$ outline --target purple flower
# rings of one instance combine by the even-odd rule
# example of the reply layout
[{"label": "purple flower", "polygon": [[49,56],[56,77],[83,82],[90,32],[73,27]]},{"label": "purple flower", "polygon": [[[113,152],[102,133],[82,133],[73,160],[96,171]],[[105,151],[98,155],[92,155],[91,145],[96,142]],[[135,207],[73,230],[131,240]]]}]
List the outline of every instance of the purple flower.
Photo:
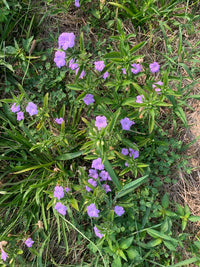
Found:
[{"label": "purple flower", "polygon": [[20,110],[20,105],[17,105],[17,107],[15,102],[11,107],[11,111],[14,113],[21,111]]},{"label": "purple flower", "polygon": [[55,197],[59,200],[64,197],[64,191],[62,186],[56,186],[54,189],[54,197]]},{"label": "purple flower", "polygon": [[98,129],[99,131],[101,128],[105,128],[107,125],[107,120],[105,116],[97,116],[96,118],[95,125]]},{"label": "purple flower", "polygon": [[94,203],[93,203],[88,206],[87,207],[87,212],[89,217],[99,217],[98,213],[100,212],[96,207]]},{"label": "purple flower", "polygon": [[136,74],[140,72],[141,70],[141,65],[139,64],[132,63],[134,64],[130,65],[134,68],[131,68],[131,72],[134,74]]},{"label": "purple flower", "polygon": [[66,193],[68,193],[72,190],[70,188],[66,187],[65,189]]},{"label": "purple flower", "polygon": [[124,75],[126,74],[126,70],[127,69],[123,68],[121,69]]},{"label": "purple flower", "polygon": [[90,191],[94,190],[92,189],[88,186],[86,185],[85,189],[86,187],[86,191],[90,192]]},{"label": "purple flower", "polygon": [[58,40],[59,50],[62,46],[63,50],[67,50],[68,48],[72,48],[75,44],[75,37],[74,33],[69,33],[65,32],[63,33],[59,36]]},{"label": "purple flower", "polygon": [[132,157],[133,155],[133,159],[140,157],[139,156],[139,151],[129,148],[129,153],[130,151],[129,156]]},{"label": "purple flower", "polygon": [[109,74],[108,72],[105,72],[103,75],[104,80],[106,80],[108,78]]},{"label": "purple flower", "polygon": [[24,119],[24,113],[22,112],[17,112],[17,121],[20,121]]},{"label": "purple flower", "polygon": [[73,59],[72,58],[69,62],[69,69],[70,67],[73,71],[74,70],[78,68],[78,63],[73,63],[76,61]]},{"label": "purple flower", "polygon": [[88,183],[89,183],[94,187],[98,186],[97,185],[97,182],[92,179],[88,179]]},{"label": "purple flower", "polygon": [[80,7],[80,5],[79,0],[75,0],[75,5],[76,7]]},{"label": "purple flower", "polygon": [[96,169],[89,169],[89,176],[95,179],[99,178],[98,177],[98,174]]},{"label": "purple flower", "polygon": [[62,124],[63,120],[63,118],[61,116],[60,118],[56,118],[55,121],[57,124]]},{"label": "purple flower", "polygon": [[[83,70],[80,75],[79,78],[80,79],[84,77],[85,75],[85,71]],[[75,72],[76,76],[79,70],[79,68],[77,68]]]},{"label": "purple flower", "polygon": [[124,130],[130,130],[130,128],[134,123],[135,125],[135,122],[130,120],[129,118],[125,117],[123,120],[122,118],[120,122],[122,126],[123,131]]},{"label": "purple flower", "polygon": [[105,191],[105,193],[111,192],[110,186],[106,184],[103,184],[102,186]]},{"label": "purple flower", "polygon": [[93,63],[95,64],[95,70],[99,71],[100,73],[104,68],[105,66],[104,61],[97,61]]},{"label": "purple flower", "polygon": [[92,161],[92,168],[96,169],[97,170],[104,170],[104,166],[101,162],[101,158],[98,158]]},{"label": "purple flower", "polygon": [[124,214],[125,210],[124,211],[123,207],[119,206],[115,206],[114,211],[118,216],[120,216]]},{"label": "purple flower", "polygon": [[65,62],[66,64],[65,59],[65,52],[63,51],[56,51],[55,53],[54,62],[55,62],[57,67],[60,68],[63,66],[65,66]]},{"label": "purple flower", "polygon": [[129,167],[129,165],[126,161],[125,163],[125,166],[128,167]]},{"label": "purple flower", "polygon": [[26,110],[29,114],[30,116],[35,115],[38,113],[37,107],[33,102],[29,102],[26,108]]},{"label": "purple flower", "polygon": [[107,180],[109,175],[108,172],[107,172],[103,170],[103,171],[100,172],[99,176],[101,177],[100,181],[106,181]]},{"label": "purple flower", "polygon": [[[136,103],[143,103],[144,95],[138,95],[136,98]],[[142,98],[143,98],[143,99],[142,100]]]},{"label": "purple flower", "polygon": [[152,86],[155,90],[157,92],[161,91],[161,89],[156,87],[156,85],[158,85],[162,86],[163,84],[163,82],[161,81],[159,81],[152,85]]},{"label": "purple flower", "polygon": [[149,65],[150,69],[151,72],[154,73],[158,72],[160,68],[160,65],[156,62],[154,62]]},{"label": "purple flower", "polygon": [[3,261],[7,261],[6,260],[8,256],[4,250],[2,248],[1,250],[1,258]]},{"label": "purple flower", "polygon": [[29,238],[23,243],[25,243],[27,247],[32,247],[32,246],[34,242],[31,238]]},{"label": "purple flower", "polygon": [[61,214],[65,216],[66,214],[67,207],[61,203],[59,202],[57,202],[54,208]]},{"label": "purple flower", "polygon": [[84,103],[87,105],[88,105],[94,102],[95,100],[94,101],[94,96],[91,94],[86,94],[86,95],[83,99]]},{"label": "purple flower", "polygon": [[95,228],[93,228],[96,236],[100,238],[101,239],[104,235],[100,233],[99,229],[95,226],[93,227]]},{"label": "purple flower", "polygon": [[127,148],[122,148],[121,153],[126,156],[127,156],[129,152]]}]

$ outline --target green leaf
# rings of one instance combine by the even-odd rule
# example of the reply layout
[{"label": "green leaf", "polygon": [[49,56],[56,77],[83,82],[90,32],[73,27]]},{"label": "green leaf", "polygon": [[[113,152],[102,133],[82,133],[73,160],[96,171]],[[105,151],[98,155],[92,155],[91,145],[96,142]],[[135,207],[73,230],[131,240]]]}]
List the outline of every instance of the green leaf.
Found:
[{"label": "green leaf", "polygon": [[152,109],[150,109],[149,112],[150,113],[149,120],[149,133],[153,133],[152,132],[154,128],[155,120],[155,111]]},{"label": "green leaf", "polygon": [[128,238],[120,242],[119,247],[122,249],[128,249],[131,245],[133,241],[134,237],[129,237],[131,238]]},{"label": "green leaf", "polygon": [[82,33],[81,31],[80,38],[80,49],[83,53],[84,49],[85,51],[84,44],[83,31]]},{"label": "green leaf", "polygon": [[161,238],[157,238],[151,241],[146,244],[148,248],[151,248],[157,246],[162,243],[162,239]]},{"label": "green leaf", "polygon": [[146,175],[142,177],[137,179],[136,180],[129,183],[124,186],[117,194],[114,199],[114,201],[117,199],[122,197],[123,196],[128,194],[134,190],[146,181],[148,177],[148,175]]},{"label": "green leaf", "polygon": [[112,2],[108,2],[108,4],[112,5],[125,10],[131,17],[135,17],[134,13],[128,8],[120,4]]},{"label": "green leaf", "polygon": [[16,174],[17,174],[25,172],[32,170],[43,168],[50,166],[55,162],[49,162],[51,163],[36,165],[38,166],[34,166],[27,168],[24,169],[23,166],[19,166],[23,169],[21,170],[13,173]]},{"label": "green leaf", "polygon": [[105,163],[103,163],[105,167],[105,168],[109,174],[109,175],[111,178],[113,182],[119,191],[121,188],[121,186],[119,181],[113,169],[111,164],[110,163],[106,158],[104,162]]},{"label": "green leaf", "polygon": [[45,109],[49,108],[48,107],[48,99],[49,93],[45,93],[47,94],[45,95],[43,104]]},{"label": "green leaf", "polygon": [[169,204],[169,198],[167,193],[165,193],[161,200],[162,207],[166,209],[168,208]]},{"label": "green leaf", "polygon": [[122,259],[118,256],[119,257],[116,257],[113,261],[111,265],[111,267],[122,267],[121,260]]},{"label": "green leaf", "polygon": [[109,133],[113,133],[112,132],[117,122],[117,120],[121,112],[121,108],[119,108],[113,115],[111,120],[108,126],[108,128],[107,128]]},{"label": "green leaf", "polygon": [[176,243],[179,242],[175,239],[174,239],[167,235],[157,231],[153,229],[147,229],[147,233],[151,236],[155,238],[162,238],[160,239],[171,241]]},{"label": "green leaf", "polygon": [[113,51],[113,52],[108,53],[104,55],[104,58],[107,59],[112,59],[116,58],[117,59],[121,59],[121,55],[120,52]]},{"label": "green leaf", "polygon": [[196,222],[200,221],[200,216],[190,216],[188,219],[192,222]]},{"label": "green leaf", "polygon": [[180,66],[183,67],[183,68],[187,73],[192,80],[193,80],[193,78],[192,74],[187,65],[183,63],[179,63]]},{"label": "green leaf", "polygon": [[130,260],[134,260],[135,258],[139,258],[140,256],[137,250],[133,248],[128,248],[130,249],[126,250],[128,257]]},{"label": "green leaf", "polygon": [[164,240],[166,241],[163,241],[164,245],[171,251],[176,251],[176,249],[174,245],[173,246],[172,242],[168,241]]},{"label": "green leaf", "polygon": [[131,148],[138,151],[139,150],[136,144],[135,144],[128,139],[123,138],[122,141],[122,143],[128,147],[129,148]]},{"label": "green leaf", "polygon": [[187,119],[185,115],[185,113],[181,107],[180,106],[176,106],[178,107],[174,110],[176,114],[182,121],[185,125],[186,127],[187,125]]},{"label": "green leaf", "polygon": [[1,59],[0,60],[0,67],[1,65],[4,66],[11,71],[14,72],[14,70],[12,66],[12,65]]},{"label": "green leaf", "polygon": [[79,211],[78,203],[76,199],[75,198],[71,198],[73,199],[70,199],[70,203],[72,207],[78,211]]},{"label": "green leaf", "polygon": [[195,257],[188,259],[172,265],[167,266],[169,267],[173,267],[186,266],[189,264],[195,263],[195,262],[199,261],[199,258]]},{"label": "green leaf", "polygon": [[179,38],[178,51],[178,55],[180,55],[182,48],[182,33],[180,25],[179,27]]},{"label": "green leaf", "polygon": [[78,84],[68,84],[67,87],[72,90],[79,91],[84,91],[84,87]]},{"label": "green leaf", "polygon": [[55,158],[57,159],[55,160],[70,160],[74,158],[78,157],[84,153],[84,151],[80,151],[72,153],[67,153],[59,156]]},{"label": "green leaf", "polygon": [[134,53],[138,50],[142,48],[147,42],[146,41],[142,41],[142,42],[136,45],[132,48],[130,49],[130,53]]}]

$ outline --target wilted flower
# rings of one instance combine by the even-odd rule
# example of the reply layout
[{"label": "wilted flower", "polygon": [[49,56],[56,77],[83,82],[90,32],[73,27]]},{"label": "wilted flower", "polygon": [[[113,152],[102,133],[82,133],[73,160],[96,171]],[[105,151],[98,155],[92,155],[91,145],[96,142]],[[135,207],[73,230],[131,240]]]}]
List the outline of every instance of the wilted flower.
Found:
[{"label": "wilted flower", "polygon": [[65,59],[65,52],[63,51],[56,51],[55,53],[54,62],[55,62],[57,67],[60,68],[63,66],[65,66],[65,62],[66,64]]},{"label": "wilted flower", "polygon": [[118,216],[120,216],[124,214],[125,210],[124,211],[123,207],[119,206],[115,206],[114,211]]},{"label": "wilted flower", "polygon": [[6,260],[8,256],[6,252],[1,248],[1,258],[3,261],[7,261]]},{"label": "wilted flower", "polygon": [[65,189],[66,193],[68,193],[72,190],[70,188],[66,187]]},{"label": "wilted flower", "polygon": [[106,80],[108,78],[109,74],[108,72],[105,72],[103,75],[104,80]]},{"label": "wilted flower", "polygon": [[69,48],[72,48],[75,44],[75,37],[74,33],[69,33],[65,32],[63,33],[59,36],[58,41],[59,48],[60,50],[62,46],[63,50],[65,50]]},{"label": "wilted flower", "polygon": [[155,90],[157,92],[161,91],[161,88],[155,87],[158,85],[162,86],[163,84],[163,82],[161,81],[159,81],[152,85],[152,86]]},{"label": "wilted flower", "polygon": [[150,69],[151,72],[154,73],[158,72],[160,68],[160,65],[156,62],[154,62],[149,65]]},{"label": "wilted flower", "polygon": [[27,247],[32,247],[32,246],[34,242],[31,238],[29,238],[23,243],[25,243]]},{"label": "wilted flower", "polygon": [[101,128],[105,128],[107,125],[107,120],[105,116],[97,116],[96,118],[95,125],[98,129],[99,131]]}]

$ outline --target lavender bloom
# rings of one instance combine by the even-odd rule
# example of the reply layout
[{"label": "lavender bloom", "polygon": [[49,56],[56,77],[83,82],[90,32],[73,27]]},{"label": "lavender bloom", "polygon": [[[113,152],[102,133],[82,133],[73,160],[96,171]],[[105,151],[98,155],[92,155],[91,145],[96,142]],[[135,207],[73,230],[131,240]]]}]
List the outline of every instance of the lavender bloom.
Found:
[{"label": "lavender bloom", "polygon": [[68,193],[72,190],[70,188],[66,187],[65,189],[66,193]]},{"label": "lavender bloom", "polygon": [[125,68],[123,68],[121,69],[124,75],[126,74],[126,72]]},{"label": "lavender bloom", "polygon": [[125,166],[128,167],[129,167],[129,165],[126,161],[125,163]]},{"label": "lavender bloom", "polygon": [[97,170],[104,170],[104,166],[101,162],[101,158],[99,158],[92,161],[92,168],[96,169]]},{"label": "lavender bloom", "polygon": [[97,61],[93,63],[95,64],[95,70],[99,71],[100,73],[104,68],[105,66],[104,61]]},{"label": "lavender bloom", "polygon": [[33,102],[29,102],[26,108],[26,110],[29,114],[31,116],[36,115],[38,112],[37,107]]},{"label": "lavender bloom", "polygon": [[67,207],[61,203],[60,202],[56,203],[56,204],[54,208],[61,214],[65,216],[66,214]]},{"label": "lavender bloom", "polygon": [[154,62],[149,65],[150,69],[151,72],[154,73],[158,72],[160,68],[160,65],[156,62]]},{"label": "lavender bloom", "polygon": [[130,65],[134,68],[131,68],[131,72],[134,74],[136,74],[140,72],[141,70],[141,65],[139,64],[132,63],[134,64]]},{"label": "lavender bloom", "polygon": [[65,62],[66,64],[65,59],[65,52],[63,51],[56,51],[55,53],[54,62],[55,62],[57,67],[60,68],[63,66],[65,66]]},{"label": "lavender bloom", "polygon": [[101,128],[105,128],[107,125],[107,120],[105,116],[97,116],[96,118],[95,125],[98,129],[99,131]]},{"label": "lavender bloom", "polygon": [[85,189],[86,187],[86,191],[90,192],[91,191],[93,190],[88,186],[86,185]]},{"label": "lavender bloom", "polygon": [[22,112],[17,112],[17,121],[20,121],[24,119],[24,113]]},{"label": "lavender bloom", "polygon": [[25,243],[27,247],[32,247],[32,246],[34,242],[31,238],[29,238],[23,243]]},{"label": "lavender bloom", "polygon": [[91,94],[86,94],[86,95],[83,99],[84,103],[87,105],[88,105],[94,102],[95,100],[94,101],[94,96]]},{"label": "lavender bloom", "polygon": [[127,148],[122,148],[121,153],[126,156],[127,156],[129,152]]},{"label": "lavender bloom", "polygon": [[3,261],[7,261],[6,260],[8,256],[7,254],[2,248],[1,250],[1,258]]},{"label": "lavender bloom", "polygon": [[103,170],[103,171],[100,172],[99,176],[101,177],[100,181],[106,181],[107,180],[109,175],[108,172],[107,172]]},{"label": "lavender bloom", "polygon": [[55,123],[60,124],[62,124],[63,120],[63,118],[61,116],[60,118],[57,118],[55,119]]},{"label": "lavender bloom", "polygon": [[106,80],[108,78],[109,74],[108,72],[105,72],[103,75],[104,80]]},{"label": "lavender bloom", "polygon": [[62,186],[56,186],[54,189],[54,197],[55,197],[59,200],[64,197],[64,191]]},{"label": "lavender bloom", "polygon": [[[144,95],[138,95],[136,98],[136,103],[143,103]],[[142,98],[143,98],[143,99],[142,100]]]},{"label": "lavender bloom", "polygon": [[103,184],[102,186],[105,191],[105,193],[111,192],[110,186],[106,184]]},{"label": "lavender bloom", "polygon": [[97,185],[97,182],[92,179],[88,179],[88,183],[89,183],[94,187],[98,186]]},{"label": "lavender bloom", "polygon": [[75,37],[74,33],[70,33],[64,32],[66,33],[63,33],[59,36],[58,41],[59,48],[60,50],[62,46],[63,50],[67,50],[68,48],[72,48],[75,44]]},{"label": "lavender bloom", "polygon": [[98,177],[98,174],[96,169],[89,169],[89,176],[95,179],[99,178]]},{"label": "lavender bloom", "polygon": [[100,238],[101,239],[104,235],[100,233],[99,229],[95,226],[93,227],[95,228],[93,228],[96,236]]},{"label": "lavender bloom", "polygon": [[108,181],[112,181],[111,177],[110,177],[108,173],[108,178],[107,179]]},{"label": "lavender bloom", "polygon": [[125,210],[124,211],[123,207],[119,206],[115,206],[114,211],[118,216],[120,216],[124,214]]},{"label": "lavender bloom", "polygon": [[156,85],[158,85],[162,86],[163,84],[163,82],[161,81],[159,81],[152,85],[152,86],[155,90],[157,92],[161,91],[161,89],[156,87]]},{"label": "lavender bloom", "polygon": [[129,118],[125,117],[123,120],[122,118],[120,122],[122,126],[123,131],[124,130],[130,130],[130,128],[134,123],[135,125],[135,122],[130,120]]},{"label": "lavender bloom", "polygon": [[99,217],[98,213],[100,212],[96,207],[94,203],[93,203],[88,206],[87,207],[87,212],[89,217]]},{"label": "lavender bloom", "polygon": [[[83,70],[80,75],[79,78],[80,79],[84,77],[85,75],[85,71]],[[79,70],[79,68],[77,68],[75,72],[76,76]]]},{"label": "lavender bloom", "polygon": [[133,156],[133,160],[134,159],[139,157],[139,151],[129,148],[130,153],[129,154],[130,158],[131,157]]},{"label": "lavender bloom", "polygon": [[76,7],[80,7],[80,5],[79,0],[75,0],[75,5]]},{"label": "lavender bloom", "polygon": [[20,105],[17,105],[17,107],[15,102],[11,107],[11,111],[14,113],[21,111],[20,110]]},{"label": "lavender bloom", "polygon": [[78,63],[73,63],[76,61],[73,59],[72,58],[69,62],[69,69],[70,67],[73,71],[74,70],[78,68]]}]

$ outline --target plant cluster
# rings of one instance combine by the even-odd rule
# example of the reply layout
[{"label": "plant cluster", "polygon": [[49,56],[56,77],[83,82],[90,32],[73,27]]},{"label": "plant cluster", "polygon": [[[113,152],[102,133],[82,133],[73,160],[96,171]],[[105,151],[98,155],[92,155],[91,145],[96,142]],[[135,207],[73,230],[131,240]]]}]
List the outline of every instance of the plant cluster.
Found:
[{"label": "plant cluster", "polygon": [[[189,95],[183,96],[185,90],[176,75],[176,70],[158,58],[150,60],[143,54],[139,54],[147,44],[147,39],[133,46],[131,41],[137,34],[126,34],[121,18],[115,19],[117,33],[110,36],[112,44],[107,52],[95,51],[88,51],[83,31],[78,38],[74,32],[64,32],[58,35],[58,46],[52,54],[53,62],[43,60],[44,65],[38,68],[38,77],[29,75],[36,72],[30,61],[36,59],[30,52],[33,37],[24,40],[22,55],[28,53],[27,57],[19,57],[20,64],[18,68],[23,70],[21,79],[12,83],[19,88],[9,88],[10,98],[1,99],[0,119],[2,120],[0,145],[2,166],[0,171],[1,183],[0,212],[1,216],[0,225],[1,238],[0,245],[2,265],[8,262],[12,266],[29,263],[22,253],[27,249],[33,256],[35,264],[49,266],[53,263],[56,267],[60,264],[51,247],[56,227],[57,244],[65,248],[65,255],[67,259],[73,249],[69,247],[72,229],[77,235],[77,244],[83,240],[87,242],[86,255],[81,254],[82,262],[91,266],[110,266],[114,267],[143,266],[185,266],[192,263],[200,264],[200,258],[195,254],[199,245],[197,241],[193,247],[187,247],[190,258],[183,260],[180,252],[188,243],[187,223],[200,221],[200,217],[192,215],[188,207],[170,202],[167,192],[163,192],[163,183],[175,183],[178,178],[171,175],[180,167],[190,171],[181,155],[182,146],[180,141],[168,137],[168,133],[164,123],[177,130],[177,118],[186,125],[187,123],[182,107]],[[127,12],[138,25],[154,18],[156,13],[171,15],[173,4],[159,4],[155,13],[154,1],[144,1],[140,11],[137,1],[120,1],[128,4],[110,2],[109,5],[116,6]],[[15,46],[4,47],[4,52],[8,55],[16,55],[20,49],[15,39]],[[79,8],[88,1],[74,1],[75,8]],[[76,267],[80,262],[74,261],[67,263]],[[162,117],[163,110],[171,115]],[[134,18],[130,7],[136,11]]]}]

